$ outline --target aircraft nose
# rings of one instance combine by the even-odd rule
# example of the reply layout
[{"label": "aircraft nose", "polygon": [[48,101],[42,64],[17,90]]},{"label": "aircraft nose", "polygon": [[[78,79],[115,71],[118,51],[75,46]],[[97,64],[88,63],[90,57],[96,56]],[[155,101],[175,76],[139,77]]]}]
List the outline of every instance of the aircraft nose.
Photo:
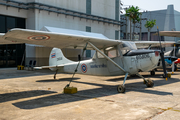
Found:
[{"label": "aircraft nose", "polygon": [[159,62],[160,58],[160,51],[158,50],[154,50],[154,54],[152,54],[152,61],[155,65],[156,64]]}]

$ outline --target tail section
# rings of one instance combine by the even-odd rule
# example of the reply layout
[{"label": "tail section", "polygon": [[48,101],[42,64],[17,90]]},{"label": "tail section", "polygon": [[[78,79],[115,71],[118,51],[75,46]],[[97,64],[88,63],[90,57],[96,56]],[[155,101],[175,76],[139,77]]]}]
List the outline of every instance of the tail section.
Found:
[{"label": "tail section", "polygon": [[49,59],[49,66],[55,66],[69,63],[74,62],[72,61],[67,59],[63,54],[61,50],[62,49],[57,48],[53,48],[50,54]]}]

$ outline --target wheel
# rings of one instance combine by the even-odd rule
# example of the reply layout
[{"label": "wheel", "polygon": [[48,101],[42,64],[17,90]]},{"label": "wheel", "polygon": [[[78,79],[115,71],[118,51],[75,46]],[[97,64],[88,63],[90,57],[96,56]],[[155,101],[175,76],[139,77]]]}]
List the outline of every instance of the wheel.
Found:
[{"label": "wheel", "polygon": [[117,91],[120,93],[124,93],[125,91],[125,86],[124,85],[120,85],[117,87]]},{"label": "wheel", "polygon": [[154,84],[153,80],[149,79],[148,79],[146,83],[146,86],[149,87],[153,87],[154,85]]},{"label": "wheel", "polygon": [[166,77],[163,73],[162,76],[163,78],[167,78]]},{"label": "wheel", "polygon": [[155,75],[155,70],[151,71],[150,70],[151,75]]}]

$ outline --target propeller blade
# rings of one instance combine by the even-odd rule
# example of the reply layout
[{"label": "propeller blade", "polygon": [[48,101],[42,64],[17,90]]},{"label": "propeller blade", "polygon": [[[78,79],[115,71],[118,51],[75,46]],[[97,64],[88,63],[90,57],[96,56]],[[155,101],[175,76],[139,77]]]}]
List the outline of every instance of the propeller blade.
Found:
[{"label": "propeller blade", "polygon": [[173,61],[172,63],[172,74],[174,74],[174,65],[175,65]]},{"label": "propeller blade", "polygon": [[[171,58],[171,61],[173,61],[172,64],[172,74],[174,74],[174,70],[175,62],[174,64],[175,58],[175,49],[176,45],[174,43],[173,54],[174,57]],[[177,60],[177,59],[176,58],[176,60]]]},{"label": "propeller blade", "polygon": [[162,49],[161,42],[159,34],[159,30],[157,26],[157,28],[158,36],[160,44],[160,48],[161,52],[160,54],[163,68],[163,73],[164,71],[163,77],[166,78],[167,81],[167,75],[165,63],[164,57],[164,53]]}]

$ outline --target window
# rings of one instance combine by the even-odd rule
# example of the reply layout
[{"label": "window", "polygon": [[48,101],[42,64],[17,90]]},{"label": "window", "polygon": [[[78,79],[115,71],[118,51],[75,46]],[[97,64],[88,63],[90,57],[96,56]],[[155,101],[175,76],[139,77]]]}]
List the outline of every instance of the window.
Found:
[{"label": "window", "polygon": [[5,16],[0,16],[0,22],[1,20],[0,25],[0,33],[5,33],[6,32],[5,29],[6,27]]},{"label": "window", "polygon": [[26,28],[25,24],[26,26],[25,19],[24,18],[20,18],[7,16],[0,15],[0,22],[1,20],[0,27],[0,33],[6,33],[9,29],[16,28],[24,28],[25,29]]},{"label": "window", "polygon": [[119,0],[115,0],[115,20],[119,21],[119,15],[120,17],[119,13],[120,9],[119,11]]},{"label": "window", "polygon": [[86,27],[86,32],[91,32],[91,27],[87,26]]},{"label": "window", "polygon": [[109,58],[114,58],[120,56],[119,51],[118,53],[117,47],[108,47],[110,48],[106,48],[106,51],[105,54],[106,52]]},{"label": "window", "polygon": [[7,24],[7,31],[11,29],[16,27],[16,19],[12,17],[7,17],[7,22],[6,20]]},{"label": "window", "polygon": [[[86,50],[86,57],[90,58],[91,56],[91,50]],[[86,32],[91,32],[91,27],[87,26],[86,27]]]},{"label": "window", "polygon": [[119,40],[119,31],[116,30],[115,33],[115,40]]},{"label": "window", "polygon": [[[17,65],[21,65],[21,62],[24,66],[24,61],[21,61],[24,59],[22,59],[24,55],[25,48],[25,44],[11,44],[9,45],[0,45],[0,67],[16,67]],[[6,33],[9,29],[16,28],[26,28],[25,25],[25,20],[24,18],[20,18],[7,16],[0,15],[0,33]]]},{"label": "window", "polygon": [[91,0],[86,0],[86,12],[87,14],[91,14]]}]

